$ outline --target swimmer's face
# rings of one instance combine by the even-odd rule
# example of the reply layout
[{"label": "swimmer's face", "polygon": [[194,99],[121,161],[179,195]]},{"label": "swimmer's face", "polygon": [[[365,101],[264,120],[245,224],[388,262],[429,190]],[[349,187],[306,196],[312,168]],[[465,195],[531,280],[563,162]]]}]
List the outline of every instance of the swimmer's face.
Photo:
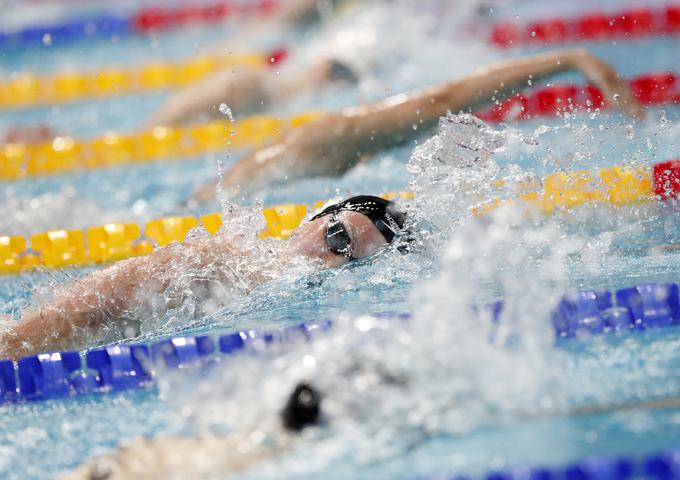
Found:
[{"label": "swimmer's face", "polygon": [[305,224],[297,229],[290,241],[290,247],[293,252],[307,257],[321,259],[328,267],[337,267],[342,265],[352,258],[358,258],[370,256],[387,243],[384,237],[369,218],[361,213],[349,211],[342,211],[335,214],[329,214]]}]

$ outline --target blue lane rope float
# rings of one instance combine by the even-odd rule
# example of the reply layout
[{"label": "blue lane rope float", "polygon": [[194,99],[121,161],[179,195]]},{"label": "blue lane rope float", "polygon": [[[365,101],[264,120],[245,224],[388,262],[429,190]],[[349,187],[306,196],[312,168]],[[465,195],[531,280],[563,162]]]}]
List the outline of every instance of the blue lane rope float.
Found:
[{"label": "blue lane rope float", "polygon": [[49,23],[33,25],[14,30],[0,31],[0,48],[51,45],[59,45],[76,40],[83,39],[119,37],[125,35],[142,34],[177,28],[192,24],[219,23],[234,14],[268,14],[276,5],[270,0],[251,0],[242,4],[235,2],[213,2],[203,5],[177,5],[166,7],[156,6],[146,7],[127,14],[100,13],[86,17],[56,21]]},{"label": "blue lane rope float", "polygon": [[36,25],[13,31],[0,31],[0,48],[20,48],[28,46],[59,45],[79,39],[108,38],[130,34],[132,27],[131,22],[125,18],[113,15],[99,15],[91,18],[71,19],[61,22],[55,22],[50,24]]},{"label": "blue lane rope float", "polygon": [[46,353],[21,358],[16,363],[10,360],[0,360],[0,403],[42,400],[105,393],[152,386],[154,368],[183,369],[196,364],[210,365],[219,362],[221,355],[227,355],[242,350],[255,342],[267,343],[288,341],[292,338],[308,338],[312,331],[329,328],[330,321],[290,326],[271,333],[248,329],[216,338],[207,335],[191,337],[176,337],[155,342],[150,345],[134,344],[113,345],[88,351],[84,354],[74,351]]},{"label": "blue lane rope float", "polygon": [[[490,472],[480,477],[486,480],[617,480],[640,479],[670,480],[680,478],[680,450],[669,450],[650,454],[645,456],[627,455],[600,457],[590,457],[559,467],[542,467],[522,466],[506,470]],[[471,477],[456,475],[450,476],[433,476],[430,480],[466,480]]]},{"label": "blue lane rope float", "polygon": [[[309,338],[313,331],[329,329],[332,325],[331,320],[314,323],[303,323],[273,331],[246,330],[213,338],[209,335],[170,338],[147,345],[135,344],[124,344],[95,349],[83,354],[71,351],[39,354],[22,358],[16,363],[10,360],[0,360],[0,403],[19,401],[46,400],[74,396],[105,393],[152,386],[154,367],[182,369],[197,363],[209,365],[220,361],[220,357],[242,350],[257,341],[267,343],[286,341],[292,338]],[[680,302],[678,285],[674,283],[648,283],[614,291],[581,290],[565,294],[554,309],[551,319],[557,338],[628,331],[637,331],[680,324]],[[485,306],[494,322],[500,322],[504,302],[499,301]],[[390,314],[388,318],[407,319],[408,314]]]}]

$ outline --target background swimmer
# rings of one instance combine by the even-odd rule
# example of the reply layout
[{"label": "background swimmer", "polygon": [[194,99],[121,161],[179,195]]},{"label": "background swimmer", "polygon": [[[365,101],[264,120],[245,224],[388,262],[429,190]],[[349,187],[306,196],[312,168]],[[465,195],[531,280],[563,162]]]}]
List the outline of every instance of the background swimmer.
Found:
[{"label": "background swimmer", "polygon": [[[298,433],[312,426],[336,426],[346,420],[347,411],[338,410],[337,402],[348,402],[356,421],[383,418],[385,404],[370,402],[373,389],[389,388],[392,395],[400,396],[417,386],[424,371],[399,371],[398,364],[377,361],[351,350],[347,354],[347,362],[340,365],[324,365],[317,373],[323,376],[328,368],[335,371],[331,375],[364,379],[357,385],[343,381],[343,394],[323,380],[321,386],[312,381],[298,382],[274,421],[270,418],[260,418],[257,424],[227,435],[201,434],[195,437],[173,437],[139,438],[106,454],[95,457],[73,471],[59,478],[63,480],[137,478],[153,479],[178,478],[227,478],[256,467],[261,463],[276,460],[295,448],[300,437]],[[620,400],[615,402],[584,405],[553,404],[548,407],[518,405],[507,413],[518,419],[538,419],[636,412],[677,408],[680,404],[680,398],[643,398],[636,400]],[[438,414],[454,409],[455,395],[438,405]],[[432,430],[421,429],[416,433],[423,438],[443,434],[436,427]],[[314,357],[315,349],[303,341],[299,354]],[[326,435],[339,435],[341,431],[330,428],[316,437],[312,436],[312,441],[321,439]],[[379,327],[372,331],[375,336],[374,341],[380,345]],[[402,351],[404,355],[417,355],[404,345]],[[456,371],[454,375],[465,376],[464,372]],[[274,391],[268,391],[269,395],[278,396]],[[298,371],[294,376],[305,376]],[[274,402],[285,401],[274,398]],[[408,324],[419,320],[411,319]],[[359,335],[370,335],[366,332]]]},{"label": "background swimmer", "polygon": [[152,128],[159,125],[170,125],[188,123],[206,116],[220,117],[218,106],[225,101],[235,114],[245,114],[263,110],[271,104],[286,100],[303,93],[311,92],[331,83],[342,82],[355,83],[358,79],[355,73],[341,61],[331,59],[322,61],[299,73],[286,70],[285,76],[270,68],[230,67],[219,71],[173,94],[169,98],[144,124],[144,128]]},{"label": "background swimmer", "polygon": [[404,224],[405,216],[394,203],[373,196],[358,196],[328,208],[300,227],[289,241],[271,244],[266,251],[256,250],[251,243],[238,244],[220,236],[194,239],[160,248],[149,255],[123,261],[55,289],[54,299],[39,307],[26,309],[18,322],[7,321],[5,328],[0,334],[0,356],[13,358],[49,350],[61,350],[80,347],[90,339],[97,341],[106,333],[116,338],[138,335],[140,321],[152,315],[163,315],[168,311],[195,302],[191,316],[199,317],[215,311],[238,295],[246,295],[258,285],[275,278],[296,265],[308,265],[313,269],[337,267],[352,259],[370,256],[393,239]]},{"label": "background swimmer", "polygon": [[259,461],[264,461],[279,454],[283,450],[289,448],[297,433],[319,421],[321,414],[321,397],[312,385],[301,383],[294,388],[280,414],[280,423],[268,437],[253,431],[249,436],[233,434],[229,436],[204,436],[193,438],[138,439],[127,446],[93,459],[75,470],[59,478],[63,480],[76,480],[152,479],[223,478],[247,469]]},{"label": "background swimmer", "polygon": [[[279,142],[254,152],[243,158],[227,171],[222,180],[225,195],[230,196],[265,187],[279,181],[316,175],[340,175],[358,163],[361,159],[382,149],[411,140],[424,129],[434,126],[437,119],[448,111],[470,109],[522,87],[528,81],[575,69],[582,73],[603,91],[607,99],[611,99],[628,114],[639,118],[644,112],[627,85],[611,67],[583,49],[565,50],[497,63],[481,69],[464,77],[439,85],[390,97],[380,102],[346,108],[340,112],[329,114],[286,133]],[[214,195],[216,182],[197,190],[195,198],[200,201],[209,201]]]}]

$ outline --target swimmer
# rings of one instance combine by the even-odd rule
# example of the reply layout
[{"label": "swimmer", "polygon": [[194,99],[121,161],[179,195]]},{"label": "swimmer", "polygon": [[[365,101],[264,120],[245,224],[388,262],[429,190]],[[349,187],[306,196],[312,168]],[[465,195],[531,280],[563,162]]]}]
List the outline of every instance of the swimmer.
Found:
[{"label": "swimmer", "polygon": [[[171,95],[144,123],[144,129],[150,129],[159,125],[166,126],[191,123],[205,117],[221,117],[218,107],[225,102],[235,114],[245,114],[263,111],[270,105],[292,98],[304,93],[313,92],[330,84],[337,83],[356,83],[358,78],[355,72],[345,63],[337,59],[324,59],[299,73],[286,70],[279,72],[272,68],[254,68],[246,66],[227,67],[196,82]],[[314,24],[320,21],[322,12],[329,12],[338,7],[343,1],[301,0],[290,0],[279,5],[267,21],[258,20],[258,24],[243,29],[246,34],[253,35],[253,28],[263,30],[271,37],[271,30],[280,27],[285,27],[287,36],[289,27],[297,28]],[[224,46],[220,46],[211,50],[213,56],[224,56]],[[224,60],[230,60],[228,54]]]},{"label": "swimmer", "polygon": [[327,208],[297,229],[292,238],[280,244],[280,248],[254,259],[249,245],[239,245],[222,239],[219,233],[214,237],[189,239],[184,244],[174,244],[159,248],[149,255],[122,261],[55,289],[53,299],[41,306],[25,309],[19,321],[6,320],[0,335],[0,358],[16,358],[41,352],[81,348],[88,344],[100,342],[103,336],[114,336],[113,340],[137,335],[141,321],[155,312],[161,316],[170,310],[180,308],[195,300],[197,305],[194,311],[181,315],[201,317],[208,313],[208,306],[214,311],[234,298],[237,293],[247,294],[255,287],[279,276],[306,258],[314,268],[329,268],[338,267],[354,259],[370,256],[394,240],[404,226],[406,216],[395,203],[371,196],[356,196]]},{"label": "swimmer", "polygon": [[358,78],[351,68],[337,59],[328,59],[315,64],[301,73],[292,72],[288,70],[281,73],[272,68],[228,67],[206,77],[171,95],[167,101],[147,119],[143,127],[147,130],[160,125],[164,126],[189,123],[205,117],[222,117],[218,107],[222,103],[226,103],[235,114],[244,114],[258,112],[275,103],[292,98],[306,92],[312,92],[332,83],[356,83]]},{"label": "swimmer", "polygon": [[[627,85],[611,67],[583,49],[569,49],[506,61],[488,66],[466,76],[435,86],[397,95],[376,103],[350,107],[338,112],[329,114],[286,132],[278,142],[247,155],[226,172],[222,180],[223,194],[231,197],[269,186],[276,182],[310,176],[339,175],[348,170],[364,158],[382,149],[412,140],[424,130],[436,125],[437,119],[450,111],[469,110],[521,88],[529,81],[549,77],[558,73],[573,70],[579,71],[603,91],[605,98],[611,99],[626,113],[636,118],[643,116],[643,111]],[[208,201],[214,198],[216,182],[199,189],[193,197],[199,201]]]},{"label": "swimmer", "polygon": [[[139,438],[125,446],[91,459],[72,471],[59,477],[60,480],[112,480],[126,478],[154,479],[215,478],[224,478],[244,472],[262,462],[276,460],[292,448],[303,430],[329,422],[323,413],[323,394],[310,382],[301,382],[296,385],[279,414],[279,421],[272,427],[251,432],[222,436],[211,434],[194,437]],[[644,411],[649,412],[661,410],[676,409],[680,407],[680,397],[662,397],[603,404],[596,404],[553,409],[521,410],[512,413],[517,419],[534,420],[613,414],[619,415]],[[394,377],[387,372],[378,371],[379,378],[399,388],[410,388],[409,379],[401,377],[395,384]]]},{"label": "swimmer", "polygon": [[301,430],[319,423],[321,416],[321,397],[312,385],[300,383],[293,390],[280,414],[280,422],[266,438],[233,434],[229,436],[206,435],[195,438],[175,438],[137,439],[128,445],[93,459],[69,473],[58,478],[62,480],[170,479],[205,478],[223,478],[242,472],[257,463],[271,458],[290,448]]}]

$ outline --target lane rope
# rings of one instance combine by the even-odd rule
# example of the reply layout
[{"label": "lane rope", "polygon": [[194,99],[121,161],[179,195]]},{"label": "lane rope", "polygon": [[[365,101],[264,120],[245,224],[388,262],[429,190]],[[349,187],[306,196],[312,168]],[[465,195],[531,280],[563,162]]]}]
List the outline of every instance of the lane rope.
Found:
[{"label": "lane rope", "polygon": [[[532,184],[520,185],[515,198],[509,199],[495,198],[472,209],[472,213],[477,216],[487,215],[503,205],[519,203],[532,207],[546,214],[553,214],[556,210],[573,208],[586,204],[606,204],[614,206],[628,205],[658,200],[680,199],[680,159],[653,164],[651,168],[643,165],[631,166],[614,166],[592,171],[588,170],[569,172],[558,172],[550,174],[543,179],[542,188],[538,189]],[[503,180],[498,180],[494,184],[501,188],[504,184]]]},{"label": "lane rope", "polygon": [[568,18],[551,18],[524,24],[513,21],[499,22],[492,26],[489,37],[490,42],[503,48],[532,44],[540,45],[581,41],[601,41],[617,38],[637,38],[655,36],[680,35],[680,5],[675,4],[664,7],[638,7],[624,10],[613,13],[595,12]]},{"label": "lane rope", "polygon": [[227,56],[204,55],[175,63],[157,60],[148,62],[142,65],[129,67],[110,66],[97,71],[83,72],[74,71],[44,75],[27,72],[14,73],[7,82],[0,83],[0,109],[20,109],[66,103],[91,99],[100,99],[127,94],[136,94],[188,85],[218,70],[239,65],[257,68],[276,65],[287,55],[286,49],[280,48],[268,54],[244,53],[231,53]]},{"label": "lane rope", "polygon": [[[592,112],[610,107],[611,103],[597,87],[590,85],[561,84],[535,89],[529,92],[519,93],[475,114],[483,120],[496,123],[503,122],[529,120],[583,111]],[[680,82],[675,72],[659,72],[641,75],[630,79],[629,84],[633,94],[642,104],[649,105],[674,104],[680,103]]]},{"label": "lane rope", "polygon": [[156,6],[142,8],[129,14],[102,13],[80,18],[73,18],[26,26],[16,29],[0,31],[0,48],[22,48],[36,46],[58,46],[75,41],[99,38],[109,40],[131,35],[164,31],[192,25],[206,25],[224,21],[233,16],[268,14],[274,10],[276,3],[272,0],[253,0],[245,2],[213,2],[203,5],[178,5],[166,7]]},{"label": "lane rope", "polygon": [[[625,455],[585,458],[561,467],[523,466],[497,471],[492,471],[481,477],[487,480],[543,480],[554,479],[577,480],[628,480],[635,479],[666,480],[677,479],[680,475],[680,450],[668,450],[643,456],[633,455]],[[448,477],[436,476],[431,480],[466,480],[471,477],[456,475]]]},{"label": "lane rope", "polygon": [[[43,400],[114,392],[137,388],[147,388],[153,385],[156,370],[161,368],[184,369],[197,366],[203,370],[226,360],[222,355],[232,354],[245,348],[298,339],[310,339],[314,332],[323,332],[333,327],[331,321],[292,325],[273,331],[247,330],[215,337],[208,335],[175,337],[148,344],[119,344],[82,352],[73,351],[45,353],[24,357],[15,362],[11,360],[0,360],[0,403]],[[551,320],[557,339],[564,339],[588,335],[640,331],[680,325],[680,304],[679,289],[677,283],[648,283],[613,291],[582,290],[565,294],[552,313]],[[502,322],[503,300],[483,307],[494,325]],[[410,314],[389,314],[377,316],[390,319],[407,320]]]},{"label": "lane rope", "polygon": [[253,115],[232,123],[226,120],[219,120],[183,127],[156,127],[151,130],[128,134],[110,132],[91,140],[80,140],[67,136],[59,136],[40,144],[34,145],[11,143],[0,146],[0,180],[15,180],[38,176],[63,174],[71,172],[195,157],[199,155],[224,151],[228,149],[258,148],[278,137],[283,132],[318,118],[323,114],[317,112],[308,112],[285,119],[269,115]]}]

